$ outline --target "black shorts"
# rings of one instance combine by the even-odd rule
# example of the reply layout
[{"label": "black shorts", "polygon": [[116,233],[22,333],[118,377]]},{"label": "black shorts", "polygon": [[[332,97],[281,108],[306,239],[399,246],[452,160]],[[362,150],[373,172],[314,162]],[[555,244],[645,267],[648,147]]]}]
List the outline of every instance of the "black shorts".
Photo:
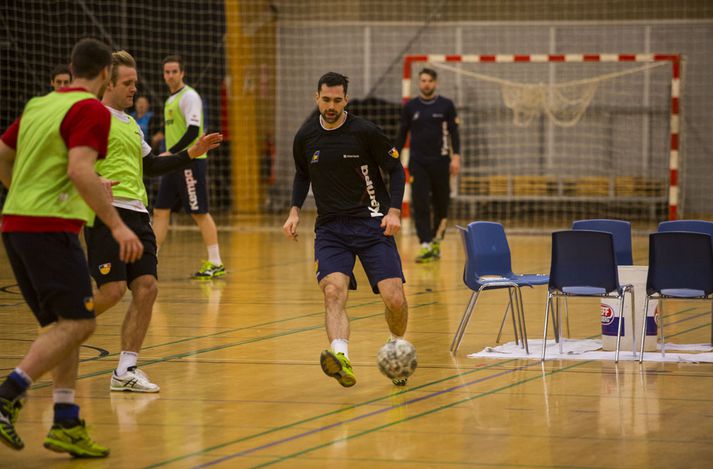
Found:
[{"label": "black shorts", "polygon": [[207,172],[207,159],[194,159],[188,167],[174,171],[162,177],[154,208],[161,209],[168,209],[179,212],[182,207],[186,213],[197,214],[204,214],[209,212],[206,176]]},{"label": "black shorts", "polygon": [[125,281],[129,284],[138,277],[144,275],[152,275],[157,278],[157,248],[155,235],[151,226],[149,214],[121,208],[116,208],[125,224],[136,234],[143,244],[144,249],[143,256],[133,263],[126,264],[119,259],[119,246],[108,227],[97,217],[94,227],[85,227],[84,231],[88,254],[89,270],[98,287],[113,281]]},{"label": "black shorts", "polygon": [[60,318],[74,320],[95,319],[92,287],[86,259],[77,234],[64,232],[39,233],[9,232],[1,235],[17,282],[25,300],[28,304],[39,323],[43,327],[55,322]]},{"label": "black shorts", "polygon": [[318,282],[331,273],[340,272],[350,277],[349,289],[355,290],[357,286],[353,271],[357,255],[358,256],[369,280],[372,290],[375,294],[379,293],[378,283],[383,280],[393,278],[399,278],[405,283],[400,256],[393,236],[384,236],[384,229],[380,227],[381,218],[356,218],[345,217],[316,226],[315,257],[316,277]]}]

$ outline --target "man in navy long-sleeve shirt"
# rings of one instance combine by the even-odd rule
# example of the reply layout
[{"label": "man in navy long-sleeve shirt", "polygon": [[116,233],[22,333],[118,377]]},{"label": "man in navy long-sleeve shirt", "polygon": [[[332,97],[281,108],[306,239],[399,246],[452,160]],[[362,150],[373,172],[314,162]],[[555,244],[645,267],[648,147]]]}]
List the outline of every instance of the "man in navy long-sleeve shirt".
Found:
[{"label": "man in navy long-sleeve shirt", "polygon": [[[315,229],[315,274],[324,295],[326,332],[332,349],[321,352],[320,361],[323,372],[345,387],[354,386],[356,380],[349,358],[348,348],[350,333],[349,319],[346,312],[348,289],[356,289],[356,280],[353,273],[356,257],[360,259],[374,293],[380,294],[385,304],[385,316],[393,341],[404,337],[407,325],[408,307],[403,288],[404,279],[401,262],[394,237],[400,228],[400,209],[404,192],[405,176],[398,153],[381,129],[371,122],[346,112],[348,79],[340,73],[328,72],[319,79],[315,98],[319,113],[309,118],[298,131],[292,143],[296,172],[293,184],[292,205],[283,229],[288,237],[296,240],[301,208],[311,185],[317,207],[317,219]],[[390,175],[390,188],[388,192],[381,177],[381,169]],[[392,378],[394,385],[405,386],[407,378]]]},{"label": "man in navy long-sleeve shirt", "polygon": [[450,195],[450,175],[457,175],[460,169],[460,144],[457,113],[453,101],[437,94],[437,74],[435,70],[424,68],[419,74],[419,97],[410,100],[403,109],[397,145],[398,151],[402,150],[409,132],[411,136],[409,166],[412,188],[412,202],[417,233],[421,245],[421,249],[416,259],[417,263],[431,262],[440,258],[440,243],[445,233]]}]

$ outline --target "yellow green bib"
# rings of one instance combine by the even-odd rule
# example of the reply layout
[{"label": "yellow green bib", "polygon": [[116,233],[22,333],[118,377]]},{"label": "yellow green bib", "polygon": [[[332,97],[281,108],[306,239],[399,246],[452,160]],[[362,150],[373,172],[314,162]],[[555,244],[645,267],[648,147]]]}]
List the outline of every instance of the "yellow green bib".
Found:
[{"label": "yellow green bib", "polygon": [[133,118],[127,115],[129,120],[125,122],[113,114],[112,115],[107,156],[104,160],[100,160],[96,165],[97,171],[102,177],[121,182],[112,188],[113,196],[128,199],[142,201],[144,205],[148,206],[148,199],[143,180],[143,150],[141,136],[138,125]]},{"label": "yellow green bib", "polygon": [[47,95],[31,99],[26,105],[21,118],[11,185],[3,209],[4,214],[72,219],[82,220],[86,222],[93,218],[93,212],[79,194],[76,188],[67,175],[68,159],[68,150],[60,132],[61,125],[67,113],[75,103],[87,99],[97,99],[89,92],[77,91],[60,93],[52,92]]},{"label": "yellow green bib", "polygon": [[[164,109],[165,135],[166,150],[172,148],[175,144],[179,142],[181,138],[185,133],[188,127],[185,118],[180,107],[180,102],[185,93],[193,89],[186,84],[176,95],[174,95],[172,100],[167,100]],[[196,139],[189,143],[186,147],[187,148],[194,144],[198,139],[203,129],[204,121],[203,113],[201,113],[200,120],[199,135]],[[206,158],[205,154],[196,157],[199,158]]]}]

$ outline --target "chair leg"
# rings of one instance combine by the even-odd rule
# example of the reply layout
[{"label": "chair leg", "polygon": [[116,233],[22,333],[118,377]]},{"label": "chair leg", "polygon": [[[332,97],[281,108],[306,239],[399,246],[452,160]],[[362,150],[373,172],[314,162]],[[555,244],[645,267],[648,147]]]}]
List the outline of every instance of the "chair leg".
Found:
[{"label": "chair leg", "polygon": [[623,312],[624,306],[625,292],[622,292],[619,303],[618,320],[617,334],[617,338],[615,356],[615,363],[618,363],[619,358],[621,337],[621,332],[623,321]]},{"label": "chair leg", "polygon": [[[521,322],[519,306],[517,302],[517,298],[515,295],[515,301],[513,301],[513,287],[508,287],[509,303],[511,307],[511,314],[513,318],[513,324],[515,328],[515,332],[516,336],[516,344],[523,348],[526,346],[522,341],[523,336],[522,331],[522,326]],[[517,337],[519,337],[520,341],[517,340]]]},{"label": "chair leg", "polygon": [[663,298],[659,298],[659,323],[660,331],[661,349],[662,357],[665,357],[665,346],[664,323],[664,317]]},{"label": "chair leg", "polygon": [[515,314],[516,314],[512,300],[512,288],[508,287],[509,302],[512,321],[513,323],[513,327],[516,345],[521,345],[518,339],[519,336],[517,327]]},{"label": "chair leg", "polygon": [[546,308],[544,322],[544,328],[543,339],[542,350],[541,361],[545,361],[546,350],[546,346],[548,327],[550,307],[552,303],[552,294],[548,292],[546,304]]},{"label": "chair leg", "polygon": [[[632,339],[632,354],[636,360],[636,354],[635,325],[635,293],[633,287],[629,290],[631,302],[631,323],[630,327]],[[646,327],[644,323],[644,328]]]},{"label": "chair leg", "polygon": [[570,325],[569,321],[568,306],[568,302],[567,297],[564,297],[563,299],[565,311],[565,317],[566,325],[567,337],[571,339]]},{"label": "chair leg", "polygon": [[471,296],[469,303],[465,310],[459,326],[453,339],[451,346],[451,352],[455,353],[458,349],[462,340],[466,328],[476,304],[480,291],[474,292]]},{"label": "chair leg", "polygon": [[511,303],[509,302],[502,319],[496,340],[496,343],[500,343],[500,341],[502,334],[503,328],[508,316],[508,313],[511,307]]},{"label": "chair leg", "polygon": [[557,316],[557,335],[560,339],[559,346],[560,344],[560,354],[561,356],[564,352],[564,339],[562,336],[562,315],[560,314],[559,297],[557,300],[557,311],[554,312]]},{"label": "chair leg", "polygon": [[525,317],[524,304],[522,297],[521,290],[519,286],[516,291],[519,305],[520,316],[522,325],[521,338],[525,345],[526,354],[530,355],[529,354],[529,348]]},{"label": "chair leg", "polygon": [[555,297],[552,306],[553,312],[552,317],[553,331],[555,342],[558,343],[559,341],[559,327],[557,321],[558,315],[554,313],[559,309],[559,297]]},{"label": "chair leg", "polygon": [[650,300],[650,298],[647,294],[645,301],[644,309],[643,314],[643,323],[641,335],[640,346],[640,350],[639,363],[643,363],[646,334],[646,323],[648,315],[648,311]]},{"label": "chair leg", "polygon": [[711,345],[713,348],[713,301],[711,304]]}]

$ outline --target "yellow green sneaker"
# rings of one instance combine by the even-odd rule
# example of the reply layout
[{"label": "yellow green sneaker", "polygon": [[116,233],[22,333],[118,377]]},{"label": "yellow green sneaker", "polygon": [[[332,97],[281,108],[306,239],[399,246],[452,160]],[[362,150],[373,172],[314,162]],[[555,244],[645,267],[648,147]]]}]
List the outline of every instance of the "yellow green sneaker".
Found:
[{"label": "yellow green sneaker", "polygon": [[55,452],[65,452],[77,458],[101,458],[106,457],[111,453],[109,449],[100,445],[92,440],[87,431],[84,420],[79,420],[76,425],[66,428],[56,423],[51,428],[47,436],[44,441],[44,447]]},{"label": "yellow green sneaker", "polygon": [[226,272],[225,268],[223,264],[218,265],[214,264],[209,261],[204,261],[199,270],[191,276],[195,279],[202,279],[209,280],[215,278],[219,278],[225,276]]},{"label": "yellow green sneaker", "polygon": [[325,374],[336,379],[342,387],[350,387],[356,384],[356,378],[352,370],[351,364],[348,358],[342,353],[335,353],[329,350],[325,350],[321,353],[320,360],[320,364]]},{"label": "yellow green sneaker", "polygon": [[430,243],[428,246],[424,246],[420,249],[419,253],[415,259],[415,263],[428,263],[437,260],[432,249]]},{"label": "yellow green sneaker", "polygon": [[431,243],[431,248],[432,256],[434,257],[434,261],[440,259],[441,255],[441,240],[437,238],[434,238]]},{"label": "yellow green sneaker", "polygon": [[20,399],[15,399],[13,402],[3,398],[0,398],[0,441],[15,450],[20,450],[24,448],[24,444],[22,440],[16,432],[14,425],[17,420],[19,412],[22,407],[22,403]]}]

